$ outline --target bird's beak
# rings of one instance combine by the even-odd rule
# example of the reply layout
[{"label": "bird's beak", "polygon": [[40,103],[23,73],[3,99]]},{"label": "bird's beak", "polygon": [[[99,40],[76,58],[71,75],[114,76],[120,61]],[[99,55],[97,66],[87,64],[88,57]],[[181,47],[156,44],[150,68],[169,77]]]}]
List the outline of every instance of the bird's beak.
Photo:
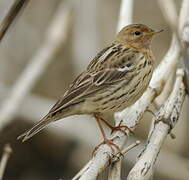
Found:
[{"label": "bird's beak", "polygon": [[163,29],[159,30],[152,30],[154,31],[150,32],[150,35],[154,35],[160,33],[164,31]]}]

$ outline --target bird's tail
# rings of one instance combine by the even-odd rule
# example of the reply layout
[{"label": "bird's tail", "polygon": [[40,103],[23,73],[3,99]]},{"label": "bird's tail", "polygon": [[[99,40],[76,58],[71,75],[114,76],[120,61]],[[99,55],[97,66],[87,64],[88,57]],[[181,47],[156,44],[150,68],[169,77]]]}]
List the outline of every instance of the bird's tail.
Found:
[{"label": "bird's tail", "polygon": [[22,143],[23,142],[29,139],[43,129],[50,123],[55,121],[66,117],[72,115],[76,114],[76,111],[70,110],[70,107],[76,105],[82,101],[80,101],[67,103],[67,105],[65,102],[63,103],[64,98],[63,100],[57,102],[51,109],[48,114],[44,117],[30,129],[25,132],[18,137],[17,139],[22,139]]},{"label": "bird's tail", "polygon": [[49,119],[44,118],[41,120],[35,125],[30,129],[25,132],[16,138],[18,139],[22,139],[22,143],[23,142],[31,138],[32,137],[47,126],[47,125],[53,121],[55,120]]}]

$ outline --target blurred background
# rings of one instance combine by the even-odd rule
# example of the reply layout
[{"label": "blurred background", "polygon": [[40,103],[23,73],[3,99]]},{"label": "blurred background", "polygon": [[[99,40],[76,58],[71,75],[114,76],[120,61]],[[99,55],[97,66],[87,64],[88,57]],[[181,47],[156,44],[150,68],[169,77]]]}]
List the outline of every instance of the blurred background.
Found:
[{"label": "blurred background", "polygon": [[[75,116],[61,120],[51,125],[30,140],[24,143],[16,140],[16,137],[39,120],[65,91],[68,86],[73,80],[88,64],[92,60],[96,53],[110,43],[115,37],[119,14],[120,0],[71,0],[67,1],[61,0],[32,0],[26,7],[23,12],[6,35],[0,45],[0,115],[1,113],[0,121],[4,118],[5,123],[0,124],[0,149],[1,153],[5,144],[10,143],[12,147],[13,151],[7,166],[4,179],[11,180],[44,180],[60,179],[67,180],[74,176],[88,161],[91,158],[94,147],[101,142],[101,138],[99,130],[95,121],[92,117],[84,116]],[[159,156],[154,179],[157,180],[185,180],[189,179],[189,143],[188,139],[189,123],[189,116],[187,112],[188,106],[188,97],[186,97],[181,118],[172,132],[177,136],[174,140],[168,137]],[[57,49],[51,56],[46,66],[40,72],[34,83],[27,90],[14,110],[7,109],[8,115],[1,110],[6,111],[5,102],[11,102],[12,89],[25,71],[38,56],[40,60],[39,53],[48,41],[45,40],[49,38],[49,29],[57,16],[57,12],[62,12],[62,16],[59,20],[65,21],[64,10],[69,8],[70,14],[66,17],[69,22],[65,28],[65,36]],[[171,32],[163,17],[156,1],[146,0],[134,1],[134,22],[147,24],[154,29],[165,29],[164,33],[162,33],[154,39],[152,48],[156,58],[156,64],[158,64],[169,48],[171,37]],[[152,114],[146,113],[136,131],[136,133],[131,139],[129,143],[133,142],[137,139],[141,140],[143,143],[129,153],[125,159],[122,174],[124,180],[128,172],[136,161],[137,156],[144,147],[144,143],[148,135]],[[0,3],[0,21],[6,15],[14,0],[2,0]],[[20,79],[23,81],[21,88],[28,83],[29,79]],[[98,179],[106,179],[106,172]],[[177,0],[176,2],[179,10],[181,0]]]}]

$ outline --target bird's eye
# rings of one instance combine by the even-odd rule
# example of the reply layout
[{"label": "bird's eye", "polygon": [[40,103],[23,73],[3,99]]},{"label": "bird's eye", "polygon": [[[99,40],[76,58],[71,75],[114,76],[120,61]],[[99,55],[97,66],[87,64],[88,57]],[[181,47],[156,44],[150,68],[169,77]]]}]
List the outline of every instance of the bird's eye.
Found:
[{"label": "bird's eye", "polygon": [[141,35],[141,32],[137,31],[135,31],[134,34],[138,36],[139,35]]}]

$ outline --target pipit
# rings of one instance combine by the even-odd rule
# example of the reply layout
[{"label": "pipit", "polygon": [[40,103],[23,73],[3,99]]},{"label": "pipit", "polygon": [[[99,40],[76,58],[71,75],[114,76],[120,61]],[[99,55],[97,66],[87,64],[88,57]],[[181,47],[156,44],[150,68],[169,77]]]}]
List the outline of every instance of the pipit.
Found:
[{"label": "pipit", "polygon": [[90,63],[85,71],[78,76],[65,93],[50,110],[46,116],[42,118],[39,122],[30,129],[18,137],[18,139],[22,139],[22,141],[26,141],[44,128],[50,123],[63,118],[73,115],[89,114],[94,116],[98,124],[104,139],[103,143],[105,143],[111,146],[114,145],[112,141],[107,139],[101,124],[103,122],[114,130],[121,130],[121,125],[118,127],[114,127],[102,118],[103,114],[119,112],[135,103],[142,95],[146,89],[152,76],[153,71],[154,59],[150,46],[152,37],[163,30],[155,31],[143,24],[132,24],[123,28],[117,35],[113,43],[108,46],[100,52],[97,55]]}]

